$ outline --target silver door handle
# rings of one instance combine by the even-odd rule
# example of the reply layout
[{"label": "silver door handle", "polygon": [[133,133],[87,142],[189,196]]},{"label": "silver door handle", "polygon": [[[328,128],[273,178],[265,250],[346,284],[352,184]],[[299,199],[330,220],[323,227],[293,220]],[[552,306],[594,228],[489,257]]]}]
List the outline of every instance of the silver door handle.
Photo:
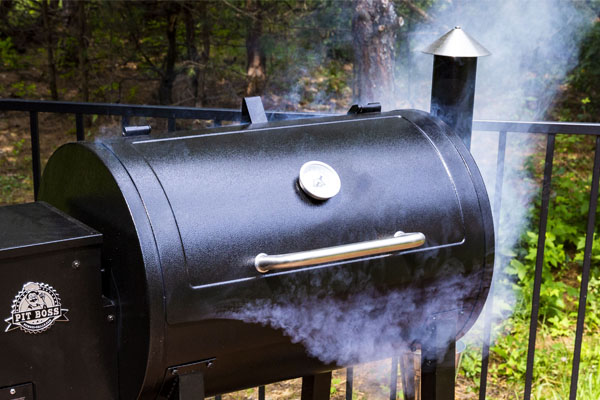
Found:
[{"label": "silver door handle", "polygon": [[275,270],[303,267],[338,261],[346,260],[375,255],[385,254],[418,247],[424,244],[425,240],[425,235],[419,232],[411,233],[406,233],[399,231],[391,238],[361,242],[324,248],[285,254],[275,255],[270,255],[263,253],[258,254],[255,258],[255,267],[259,272],[264,273]]}]

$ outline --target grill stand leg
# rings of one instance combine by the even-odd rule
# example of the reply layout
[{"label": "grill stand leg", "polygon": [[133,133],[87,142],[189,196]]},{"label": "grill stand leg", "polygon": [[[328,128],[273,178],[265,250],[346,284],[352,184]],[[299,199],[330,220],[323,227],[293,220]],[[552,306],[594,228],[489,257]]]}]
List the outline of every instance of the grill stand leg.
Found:
[{"label": "grill stand leg", "polygon": [[407,352],[401,355],[400,360],[401,377],[402,381],[403,399],[406,400],[421,400],[420,389],[420,385],[421,379],[420,375],[421,369],[420,365],[421,363],[421,350],[416,348],[409,352]]},{"label": "grill stand leg", "polygon": [[204,371],[212,366],[215,359],[213,358],[196,362],[170,367],[168,370],[171,375],[176,376],[176,384],[174,390],[168,395],[168,399],[189,400],[205,400]]},{"label": "grill stand leg", "polygon": [[330,396],[331,380],[332,375],[331,371],[326,373],[302,377],[302,383],[301,400],[329,400]]},{"label": "grill stand leg", "polygon": [[178,375],[178,395],[176,398],[179,400],[204,400],[205,398],[204,383],[203,372],[193,372],[193,373]]},{"label": "grill stand leg", "polygon": [[455,400],[455,356],[456,348],[455,344],[456,330],[456,320],[452,318],[436,321],[432,328],[430,339],[421,345],[421,396],[422,400]]}]

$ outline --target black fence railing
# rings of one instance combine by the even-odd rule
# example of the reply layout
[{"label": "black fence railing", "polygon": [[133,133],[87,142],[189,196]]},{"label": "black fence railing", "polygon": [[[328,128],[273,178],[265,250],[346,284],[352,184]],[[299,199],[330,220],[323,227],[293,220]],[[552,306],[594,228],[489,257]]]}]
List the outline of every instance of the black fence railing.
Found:
[{"label": "black fence railing", "polygon": [[[523,400],[531,400],[532,384],[541,290],[545,243],[549,209],[556,135],[591,135],[596,137],[591,189],[589,198],[586,234],[573,356],[569,400],[576,400],[590,269],[600,177],[600,124],[596,123],[490,121],[473,121],[473,131],[498,132],[498,147],[496,167],[496,179],[493,203],[496,226],[498,229],[504,180],[507,138],[509,134],[533,133],[546,135],[546,150],[542,185],[540,217],[538,231],[537,255],[534,276],[524,392]],[[29,113],[34,191],[36,198],[40,179],[41,168],[39,139],[38,113],[50,113],[71,114],[75,116],[76,140],[84,140],[84,115],[120,116],[122,126],[128,126],[131,117],[149,117],[166,119],[169,132],[175,130],[177,120],[194,119],[210,121],[217,127],[224,122],[239,122],[243,119],[241,110],[137,105],[39,101],[0,99],[0,111],[19,111]],[[486,399],[491,329],[490,318],[486,318],[483,335],[481,377],[479,399]],[[325,115],[314,113],[266,112],[269,121],[316,117]],[[390,399],[396,400],[399,357],[391,358]],[[346,368],[346,399],[351,400],[353,392],[354,368]],[[491,312],[494,295],[493,291],[489,295],[487,310]],[[265,387],[260,387],[258,391],[259,400],[265,400]]]}]

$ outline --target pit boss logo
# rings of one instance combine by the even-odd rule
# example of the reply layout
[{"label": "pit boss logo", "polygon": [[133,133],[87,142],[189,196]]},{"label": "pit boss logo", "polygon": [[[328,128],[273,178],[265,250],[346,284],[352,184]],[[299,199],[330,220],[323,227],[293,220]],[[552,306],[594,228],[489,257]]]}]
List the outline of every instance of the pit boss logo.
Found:
[{"label": "pit boss logo", "polygon": [[50,285],[43,283],[27,282],[16,296],[12,303],[11,317],[4,320],[9,324],[4,331],[7,332],[18,328],[25,332],[32,334],[36,334],[46,331],[57,321],[69,321],[65,315],[68,309],[61,308],[61,304],[59,295]]}]

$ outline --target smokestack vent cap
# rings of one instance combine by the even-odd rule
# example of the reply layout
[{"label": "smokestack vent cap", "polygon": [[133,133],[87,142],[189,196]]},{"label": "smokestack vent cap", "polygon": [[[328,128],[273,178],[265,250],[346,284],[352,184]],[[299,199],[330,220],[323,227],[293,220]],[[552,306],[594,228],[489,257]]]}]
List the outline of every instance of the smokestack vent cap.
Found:
[{"label": "smokestack vent cap", "polygon": [[458,57],[480,57],[492,54],[478,42],[461,29],[459,26],[457,26],[442,36],[421,51],[423,52],[437,56]]}]

